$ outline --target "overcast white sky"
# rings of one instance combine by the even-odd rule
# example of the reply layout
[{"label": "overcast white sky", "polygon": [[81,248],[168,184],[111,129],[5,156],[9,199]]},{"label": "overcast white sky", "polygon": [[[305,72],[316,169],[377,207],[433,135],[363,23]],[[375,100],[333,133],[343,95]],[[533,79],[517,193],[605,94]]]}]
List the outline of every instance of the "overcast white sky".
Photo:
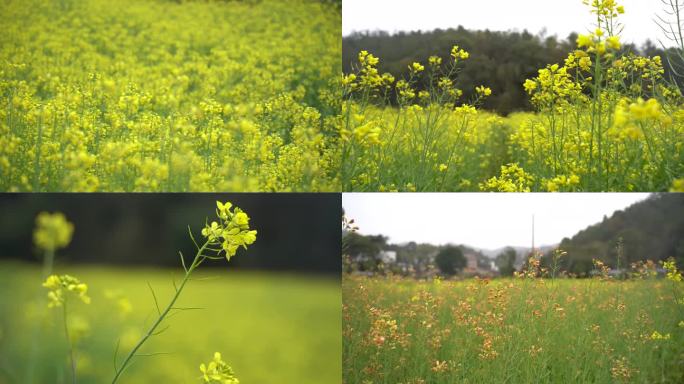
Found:
[{"label": "overcast white sky", "polygon": [[[527,30],[532,33],[538,33],[543,29],[547,29],[547,35],[557,35],[563,39],[573,32],[583,33],[594,29],[595,19],[581,0],[390,0],[343,0],[343,35],[347,35],[354,31],[383,30],[388,32],[455,28],[462,24],[466,29],[483,30]],[[658,39],[663,39],[662,33],[653,21],[656,13],[664,16],[661,0],[618,0],[619,4],[624,5],[626,13],[619,18],[624,27],[623,41],[641,44],[648,38],[656,44]]]},{"label": "overcast white sky", "polygon": [[565,237],[571,237],[579,231],[602,220],[604,215],[611,216],[614,212],[646,198],[650,194],[634,193],[414,193],[343,193],[343,206],[347,217],[355,220],[361,234],[382,234],[390,237],[390,242],[401,243],[412,241],[440,245],[449,243],[464,244],[484,249],[494,249],[506,246],[531,246],[531,219],[535,215],[535,246],[557,244]]}]

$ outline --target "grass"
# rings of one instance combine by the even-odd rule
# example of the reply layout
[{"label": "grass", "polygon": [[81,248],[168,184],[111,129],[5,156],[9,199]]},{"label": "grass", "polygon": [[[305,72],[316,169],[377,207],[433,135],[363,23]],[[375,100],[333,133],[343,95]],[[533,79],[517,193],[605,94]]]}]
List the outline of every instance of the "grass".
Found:
[{"label": "grass", "polygon": [[[681,299],[681,287],[667,280],[611,281],[587,280],[514,280],[416,281],[411,279],[346,276],[343,280],[343,369],[344,383],[556,383],[680,383],[684,378],[684,329],[677,324],[684,319],[684,310],[673,300],[674,288]],[[656,339],[655,332],[668,339]]]},{"label": "grass", "polygon": [[[199,383],[199,363],[210,361],[215,351],[221,351],[224,360],[231,365],[242,383],[305,383],[338,382],[341,375],[340,300],[339,280],[291,274],[232,272],[226,269],[200,270],[183,292],[178,305],[203,308],[180,312],[164,322],[170,327],[143,347],[142,353],[159,355],[139,357],[122,378],[121,383]],[[73,274],[89,285],[90,305],[75,302],[69,308],[69,316],[76,319],[70,326],[73,334],[85,330],[76,347],[80,383],[100,383],[112,381],[114,369],[114,351],[120,338],[119,361],[157,314],[148,283],[152,286],[161,305],[168,300],[173,291],[172,277],[178,281],[181,276],[177,270],[163,270],[138,267],[120,268],[70,266],[58,268],[55,272]],[[60,311],[47,309],[46,289],[42,288],[40,269],[29,265],[4,262],[0,271],[0,288],[3,293],[0,308],[0,383],[29,383],[29,375],[37,383],[51,382],[58,383],[68,382],[70,378]],[[123,318],[116,302],[105,297],[106,290],[116,290],[130,301],[133,311]],[[32,352],[32,340],[37,344],[36,352]]]}]

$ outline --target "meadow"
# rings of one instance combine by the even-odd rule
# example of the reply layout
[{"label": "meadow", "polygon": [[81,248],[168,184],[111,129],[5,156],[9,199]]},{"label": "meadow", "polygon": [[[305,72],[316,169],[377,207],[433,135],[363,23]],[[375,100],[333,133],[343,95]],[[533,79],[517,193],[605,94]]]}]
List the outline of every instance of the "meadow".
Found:
[{"label": "meadow", "polygon": [[[380,71],[379,64],[382,59],[365,50],[360,51],[351,71],[344,75],[341,135],[342,159],[341,168],[342,188],[346,191],[488,191],[511,192],[547,191],[684,191],[684,99],[678,85],[682,79],[666,77],[664,67],[670,58],[661,56],[645,57],[624,48],[619,32],[622,27],[620,16],[629,11],[613,0],[583,1],[595,17],[596,25],[576,27],[581,31],[591,31],[577,36],[575,47],[562,62],[548,64],[520,85],[535,113],[516,113],[504,118],[479,109],[485,99],[495,92],[485,84],[474,84],[473,97],[465,99],[456,84],[464,62],[475,58],[455,41],[451,52],[437,52],[420,62],[408,63],[408,75],[401,78]],[[669,51],[680,56],[684,47]]]},{"label": "meadow", "polygon": [[2,1],[0,47],[0,191],[339,191],[339,161],[337,124],[340,110],[339,84],[341,41],[341,13],[338,3],[326,1],[180,1],[31,0],[25,1]]},{"label": "meadow", "polygon": [[[340,301],[339,280],[302,275],[259,272],[225,272],[225,268],[215,269],[207,268],[197,272],[183,292],[178,305],[200,309],[181,311],[164,321],[169,327],[146,344],[141,353],[150,355],[137,357],[122,379],[121,383],[202,383],[199,365],[211,360],[214,351],[220,351],[224,360],[230,364],[241,383],[305,383],[338,382],[341,376]],[[120,366],[124,352],[130,349],[156,315],[155,304],[148,283],[153,287],[160,303],[164,303],[173,293],[172,279],[180,280],[183,271],[154,268],[115,268],[61,265],[55,271],[71,273],[88,284],[91,301],[88,305],[74,301],[69,309],[70,329],[75,345],[79,383],[109,383],[113,377],[115,351],[119,340],[118,362]],[[41,270],[34,265],[4,261],[0,266],[0,289],[3,293],[0,302],[0,383],[71,383],[61,312],[47,308],[46,290],[41,285]]]},{"label": "meadow", "polygon": [[349,275],[343,278],[343,382],[368,384],[391,383],[413,384],[431,383],[681,383],[684,379],[684,307],[675,301],[683,299],[682,283],[663,279],[650,279],[619,281],[607,279],[473,279],[457,281],[420,281],[393,276],[368,277]]}]

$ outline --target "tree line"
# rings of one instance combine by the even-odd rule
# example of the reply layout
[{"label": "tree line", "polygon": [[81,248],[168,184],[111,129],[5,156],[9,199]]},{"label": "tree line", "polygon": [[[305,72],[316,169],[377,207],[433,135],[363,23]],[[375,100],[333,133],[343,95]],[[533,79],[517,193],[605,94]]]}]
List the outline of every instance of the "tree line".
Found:
[{"label": "tree line", "polygon": [[[468,30],[460,26],[458,28],[445,30],[439,29],[429,32],[417,31],[392,34],[383,31],[365,32],[357,32],[343,38],[342,64],[344,73],[351,73],[359,51],[366,50],[380,58],[379,72],[389,72],[398,78],[408,78],[408,66],[414,62],[426,63],[430,56],[439,56],[445,61],[450,59],[451,46],[457,45],[470,53],[469,59],[465,60],[461,71],[454,85],[463,91],[463,101],[472,100],[475,96],[474,88],[481,85],[489,86],[494,93],[484,101],[483,108],[505,115],[515,111],[530,111],[532,107],[522,85],[526,79],[537,76],[537,71],[549,64],[557,63],[562,64],[568,53],[576,48],[577,33],[573,33],[565,38],[513,31]],[[622,50],[649,56],[659,55],[663,57],[667,79],[674,73],[665,59],[668,53],[648,40],[641,48],[631,44],[623,46]],[[419,89],[426,89],[425,79],[418,85]],[[681,60],[670,54],[681,66]]]},{"label": "tree line", "polygon": [[[657,262],[673,256],[680,268],[684,268],[684,194],[670,193],[651,194],[646,200],[613,213],[610,217],[605,216],[602,221],[590,226],[571,237],[562,239],[557,249],[567,252],[557,263],[558,270],[577,277],[588,277],[594,269],[593,260],[598,259],[611,269],[627,270],[633,262],[650,260]],[[524,269],[531,252],[507,247],[493,260],[467,245],[451,246],[441,246],[411,242],[404,244],[390,244],[387,237],[380,235],[364,235],[354,232],[346,232],[344,238],[345,268],[346,272],[359,271],[372,273],[390,272],[424,278],[433,268],[443,275],[450,276],[460,273],[465,266],[465,253],[474,254],[477,258],[478,269],[489,271],[491,260],[495,262],[498,272],[501,276],[512,276],[514,272]],[[541,257],[540,266],[551,270],[555,249],[549,249]],[[396,261],[385,265],[380,257],[383,251],[396,251]]]},{"label": "tree line", "polygon": [[[638,202],[623,210],[617,211],[609,217],[605,216],[600,223],[590,226],[571,237],[562,240],[558,247],[569,254],[561,260],[561,268],[571,273],[582,275],[586,274],[593,268],[592,259],[599,259],[612,268],[628,268],[631,263],[642,260],[661,261],[673,256],[680,267],[684,267],[684,194],[672,193],[652,194],[648,199]],[[543,264],[548,265],[551,257],[550,253],[543,258]]]},{"label": "tree line", "polygon": [[[344,271],[348,273],[354,272],[381,273],[387,272],[420,278],[428,276],[438,272],[446,276],[451,276],[461,273],[466,266],[467,262],[466,254],[476,258],[478,269],[482,272],[491,271],[491,261],[483,253],[465,245],[454,245],[450,244],[441,246],[425,243],[410,242],[403,244],[396,244],[388,243],[388,237],[381,235],[363,235],[356,232],[347,232],[343,235]],[[395,252],[396,260],[389,262],[383,261],[382,257],[384,252]]]}]

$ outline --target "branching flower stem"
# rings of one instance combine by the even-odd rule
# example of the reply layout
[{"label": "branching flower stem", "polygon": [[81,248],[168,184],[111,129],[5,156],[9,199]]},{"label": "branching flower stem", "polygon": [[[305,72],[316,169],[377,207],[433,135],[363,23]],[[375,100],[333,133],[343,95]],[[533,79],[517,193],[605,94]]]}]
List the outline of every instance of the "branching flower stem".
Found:
[{"label": "branching flower stem", "polygon": [[[184,263],[185,275],[179,286],[175,289],[175,293],[171,300],[164,310],[158,314],[159,316],[149,329],[128,354],[121,366],[115,369],[115,375],[112,381],[112,384],[117,383],[122,374],[130,365],[137,352],[150,337],[155,335],[155,331],[167,316],[174,306],[187,282],[188,282],[191,274],[206,258],[213,258],[212,256],[204,255],[204,253],[211,241],[207,240],[198,250],[192,263],[187,269]],[[159,312],[159,307],[157,305],[157,309]]]}]

